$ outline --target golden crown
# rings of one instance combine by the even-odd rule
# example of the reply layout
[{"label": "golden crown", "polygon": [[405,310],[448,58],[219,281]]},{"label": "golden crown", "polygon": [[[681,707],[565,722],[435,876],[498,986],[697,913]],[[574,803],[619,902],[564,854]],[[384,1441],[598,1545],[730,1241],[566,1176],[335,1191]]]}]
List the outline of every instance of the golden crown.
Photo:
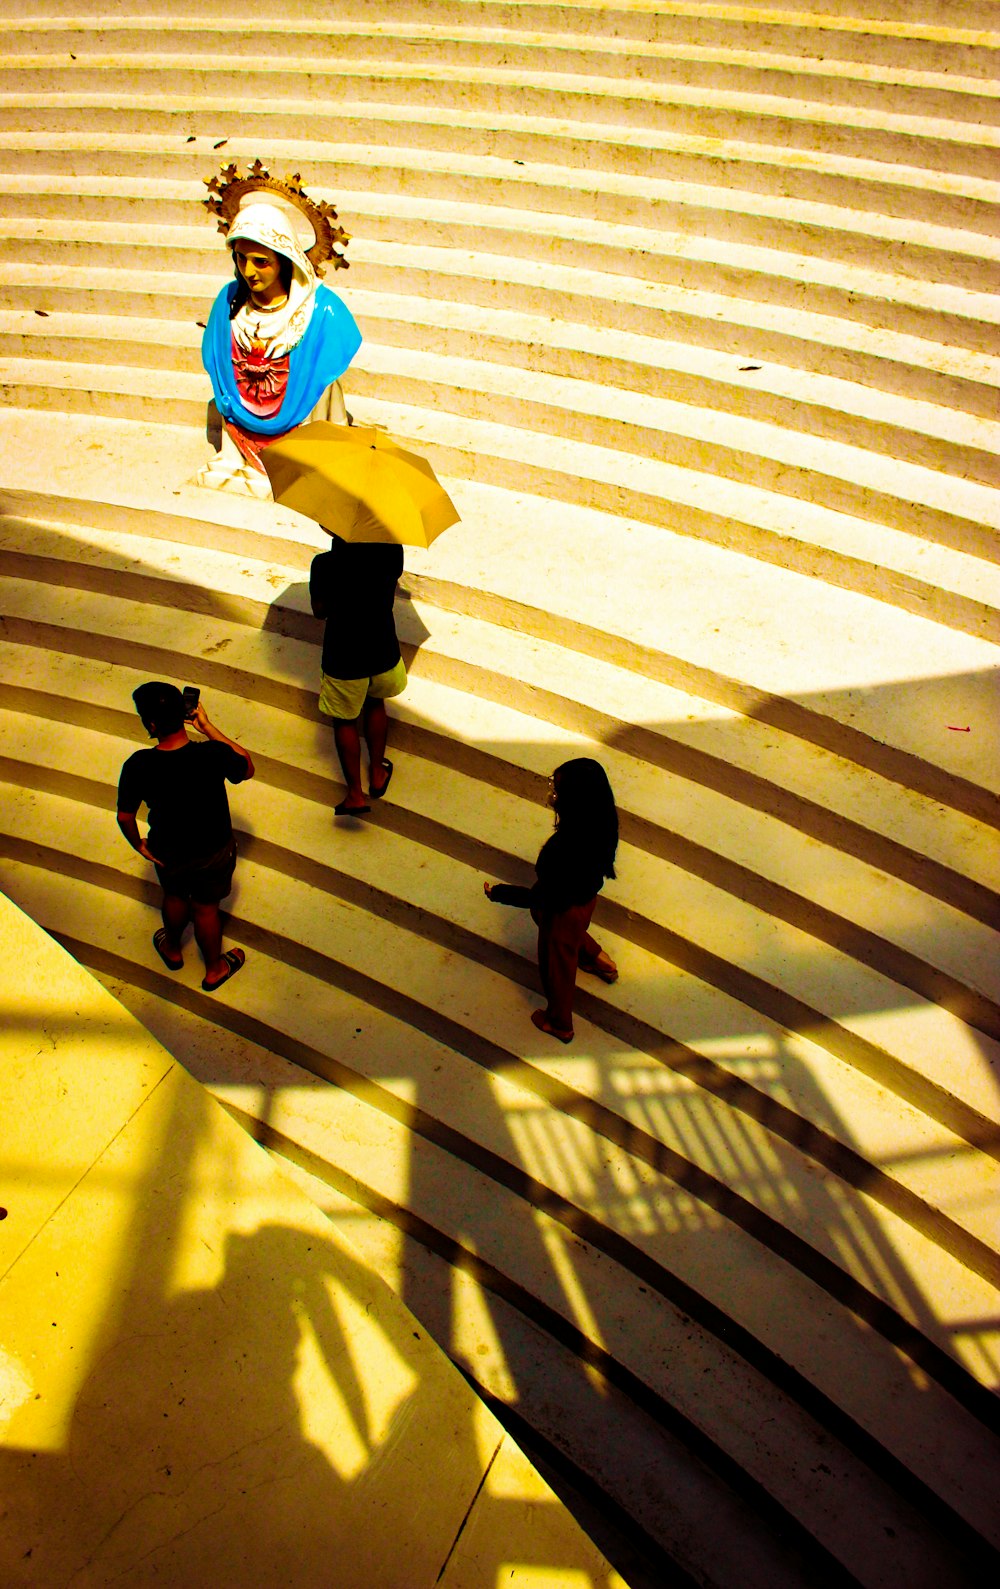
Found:
[{"label": "golden crown", "polygon": [[234,162],[221,168],[220,174],[204,181],[210,195],[202,202],[217,219],[219,232],[227,233],[235,218],[242,198],[249,192],[267,190],[295,205],[306,218],[313,230],[316,242],[305,252],[317,275],[323,275],[327,261],[332,260],[334,268],[348,268],[349,263],[337,246],[346,247],[350,237],[339,224],[336,209],[326,201],[314,202],[303,190],[300,174],[296,173],[282,180],[271,177],[266,167],[257,158],[245,176],[241,176],[238,164]]}]

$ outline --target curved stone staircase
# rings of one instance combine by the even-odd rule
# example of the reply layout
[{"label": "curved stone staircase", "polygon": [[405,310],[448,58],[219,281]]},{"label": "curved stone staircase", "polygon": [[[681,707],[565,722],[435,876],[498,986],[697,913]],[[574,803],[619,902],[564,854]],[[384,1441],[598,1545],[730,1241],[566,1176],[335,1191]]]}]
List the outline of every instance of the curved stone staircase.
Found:
[{"label": "curved stone staircase", "polygon": [[[996,1574],[1000,1340],[1000,1036],[996,728],[1000,579],[997,568],[996,4],[829,0],[816,14],[758,5],[384,3],[371,19],[340,3],[287,3],[273,19],[204,4],[13,2],[0,60],[2,625],[0,629],[0,885],[113,990],[276,1156],[381,1272],[491,1403],[631,1585],[847,1585],[947,1589]],[[197,202],[220,159],[260,157],[334,199],[352,240],[341,290],[367,339],[345,383],[351,412],[413,441],[443,476],[464,521],[408,564],[397,620],[412,680],[393,712],[393,794],[362,826],[335,824],[336,759],[315,705],[319,639],[304,583],[322,532],[284,509],[215,496],[189,484],[207,450],[199,323],[227,271],[221,242]],[[194,960],[173,980],[151,950],[156,890],[113,824],[116,772],[142,735],[129,695],[148,676],[198,684],[218,724],[253,750],[259,777],[232,798],[242,849],[229,936],[248,947],[248,970],[215,1000],[201,993]],[[600,756],[622,812],[620,865],[596,918],[623,978],[580,990],[575,1047],[556,1051],[526,1020],[538,996],[530,923],[484,901],[482,877],[524,878],[547,830],[546,775],[571,754]]]}]

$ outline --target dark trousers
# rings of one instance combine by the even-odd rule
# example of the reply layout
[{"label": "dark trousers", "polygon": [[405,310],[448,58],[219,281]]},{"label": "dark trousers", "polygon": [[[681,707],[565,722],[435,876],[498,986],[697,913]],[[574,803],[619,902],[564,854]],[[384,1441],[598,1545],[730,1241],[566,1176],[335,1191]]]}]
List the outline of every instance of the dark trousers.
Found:
[{"label": "dark trousers", "polygon": [[597,902],[596,897],[582,905],[577,905],[559,913],[543,912],[532,906],[531,914],[538,928],[538,957],[542,986],[548,1002],[547,1015],[552,1025],[566,1031],[572,1030],[573,1021],[573,1005],[577,968],[580,963],[587,965],[595,961],[601,952],[600,946],[587,931]]}]

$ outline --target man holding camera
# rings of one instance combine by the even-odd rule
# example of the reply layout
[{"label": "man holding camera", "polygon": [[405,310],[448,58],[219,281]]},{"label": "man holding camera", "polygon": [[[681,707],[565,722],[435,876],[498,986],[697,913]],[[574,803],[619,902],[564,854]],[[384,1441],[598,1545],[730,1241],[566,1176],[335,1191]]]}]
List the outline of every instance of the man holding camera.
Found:
[{"label": "man holding camera", "polygon": [[[237,852],[225,784],[242,782],[255,775],[251,755],[220,732],[209,720],[194,690],[188,703],[176,685],[150,681],[132,692],[136,709],[155,746],[137,751],[126,760],[120,774],[117,818],[123,834],[136,851],[154,864],[163,893],[161,926],[153,936],[154,947],[170,971],[182,968],[181,937],[190,919],[205,964],[204,991],[214,991],[244,966],[245,952],[238,947],[223,953],[220,902],[231,890]],[[143,802],[148,808],[149,827],[146,841],[140,835],[136,815]],[[187,732],[187,722],[206,736],[204,741],[191,741]]]}]

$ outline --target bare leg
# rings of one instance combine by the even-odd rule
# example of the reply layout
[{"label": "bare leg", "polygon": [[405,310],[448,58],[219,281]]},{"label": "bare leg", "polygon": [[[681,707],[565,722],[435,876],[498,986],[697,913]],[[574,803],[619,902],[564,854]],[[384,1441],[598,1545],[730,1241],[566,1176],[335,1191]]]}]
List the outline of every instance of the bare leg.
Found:
[{"label": "bare leg", "polygon": [[184,931],[191,917],[191,912],[188,908],[188,902],[179,895],[164,895],[160,913],[164,919],[164,925],[167,930],[167,941],[170,945],[170,949],[180,949]]},{"label": "bare leg", "polygon": [[211,981],[221,978],[228,968],[222,956],[222,931],[221,916],[218,904],[191,903],[195,937],[205,965],[207,979]]},{"label": "bare leg", "polygon": [[349,810],[367,808],[367,803],[361,783],[361,738],[359,730],[359,719],[349,720],[335,720],[334,725],[334,737],[346,787],[345,797],[341,805]]},{"label": "bare leg", "polygon": [[373,793],[380,792],[389,780],[385,763],[388,723],[387,709],[384,700],[370,696],[366,699],[363,711],[363,729],[369,756],[369,776]]},{"label": "bare leg", "polygon": [[161,901],[161,914],[163,925],[153,935],[154,948],[170,971],[179,971],[184,964],[181,946],[183,933],[189,919],[189,907],[185,898],[164,892]]},{"label": "bare leg", "polygon": [[179,896],[175,896],[164,893],[161,906],[161,915],[166,934],[166,940],[170,950],[179,954],[183,932],[190,918],[189,902]]}]

